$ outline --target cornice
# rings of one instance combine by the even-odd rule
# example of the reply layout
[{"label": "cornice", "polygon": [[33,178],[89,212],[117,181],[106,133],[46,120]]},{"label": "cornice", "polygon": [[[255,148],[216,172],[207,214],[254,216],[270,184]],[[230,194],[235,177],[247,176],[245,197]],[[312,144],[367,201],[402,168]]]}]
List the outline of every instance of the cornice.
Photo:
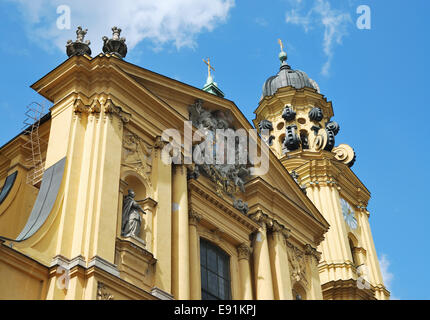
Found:
[{"label": "cornice", "polygon": [[[201,210],[200,206],[196,205],[193,200],[193,194],[198,195],[202,199],[210,203],[218,212],[231,218],[243,228],[247,230],[247,235],[259,229],[259,225],[247,216],[235,209],[231,203],[220,197],[212,190],[207,187],[198,180],[189,180],[188,185],[190,206],[190,210],[189,212],[191,217],[194,218],[194,216],[201,217],[201,218],[197,220],[205,220],[206,216],[205,212]],[[208,205],[203,204],[204,207]]]},{"label": "cornice", "polygon": [[[324,158],[322,159],[316,159],[308,160],[297,167],[293,169],[300,175],[301,183],[306,185],[307,188],[333,187],[337,189],[339,193],[357,207],[366,208],[371,195],[369,191],[348,166],[334,159]],[[286,166],[290,165],[289,160],[283,159]]]},{"label": "cornice", "polygon": [[[271,206],[275,203],[282,208],[292,208],[287,212],[296,213],[296,215],[301,212],[301,219],[306,226],[312,225],[321,230],[322,235],[329,229],[329,224],[317,209],[310,211],[304,207],[305,202],[299,204],[288,196],[286,193],[271,185],[262,177],[255,177],[246,184],[247,195],[247,199],[250,199],[254,193],[269,200]],[[310,202],[309,198],[301,192],[301,198]],[[282,217],[282,219],[289,220],[287,215]],[[275,214],[271,210],[270,214]],[[303,220],[304,217],[307,220]]]},{"label": "cornice", "polygon": [[323,110],[326,117],[330,118],[334,116],[332,105],[332,102],[328,102],[326,97],[315,90],[310,88],[296,89],[291,86],[281,88],[272,96],[263,98],[260,102],[258,108],[253,112],[256,114],[255,124],[264,119],[274,119],[274,117],[281,118],[282,110],[287,103],[299,109],[303,107],[315,106],[319,107]]}]

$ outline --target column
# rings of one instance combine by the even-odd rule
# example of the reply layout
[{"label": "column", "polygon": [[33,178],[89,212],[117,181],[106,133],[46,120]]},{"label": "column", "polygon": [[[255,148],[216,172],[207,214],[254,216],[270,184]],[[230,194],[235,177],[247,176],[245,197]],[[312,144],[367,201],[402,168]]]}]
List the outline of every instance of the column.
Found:
[{"label": "column", "polygon": [[157,260],[155,279],[155,287],[164,291],[171,294],[171,277],[172,273],[171,266],[172,257],[171,250],[172,216],[172,208],[171,204],[172,198],[172,167],[167,158],[168,154],[163,153],[163,149],[166,144],[161,141],[161,137],[158,137],[154,146],[153,157],[152,180],[154,191],[154,199],[158,204],[153,217],[153,231],[154,235],[153,246],[154,255]]},{"label": "column", "polygon": [[187,180],[187,169],[182,165],[174,166],[173,173],[172,215],[172,293],[177,300],[190,300],[190,259],[189,254],[190,246],[189,238],[188,203]]},{"label": "column", "polygon": [[250,264],[251,248],[245,243],[237,248],[238,252],[239,268],[240,277],[241,297],[242,300],[253,300],[252,287],[252,281],[251,277]]},{"label": "column", "polygon": [[323,300],[322,290],[321,285],[318,267],[319,262],[320,258],[320,253],[318,253],[316,249],[309,245],[305,245],[305,250],[307,266],[307,272],[309,276],[310,290],[310,295],[309,300]]},{"label": "column", "polygon": [[189,212],[189,242],[190,264],[190,300],[201,300],[201,276],[199,254],[199,238],[197,230],[197,225],[201,219],[201,215],[191,209]]},{"label": "column", "polygon": [[274,300],[274,295],[271,268],[269,261],[270,261],[268,242],[267,237],[267,229],[266,224],[267,220],[267,216],[261,212],[259,212],[251,216],[253,220],[260,224],[259,230],[254,234],[253,245],[253,258],[255,291],[257,300]]},{"label": "column", "polygon": [[268,237],[268,241],[271,267],[273,280],[274,292],[274,296],[276,300],[292,300],[292,287],[289,267],[287,250],[285,240],[288,235],[288,230],[284,227],[280,225],[275,221],[270,229],[270,233]]}]

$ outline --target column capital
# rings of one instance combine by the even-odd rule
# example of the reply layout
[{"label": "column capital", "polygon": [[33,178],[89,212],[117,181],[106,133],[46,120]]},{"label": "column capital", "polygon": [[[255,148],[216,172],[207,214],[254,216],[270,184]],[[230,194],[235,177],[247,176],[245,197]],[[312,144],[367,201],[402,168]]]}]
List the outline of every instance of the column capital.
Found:
[{"label": "column capital", "polygon": [[248,244],[244,243],[237,247],[239,260],[246,259],[244,260],[249,260],[252,252],[251,248]]},{"label": "column capital", "polygon": [[281,235],[286,239],[288,239],[290,236],[291,230],[290,230],[276,220],[275,219],[271,219],[271,222],[269,226],[269,230],[272,234],[276,235]]},{"label": "column capital", "polygon": [[266,214],[261,210],[256,211],[256,212],[249,215],[250,218],[261,226],[261,227],[266,228],[270,227],[270,226],[272,223],[272,221],[267,214]]},{"label": "column capital", "polygon": [[174,172],[173,170],[174,174],[176,174],[180,173],[182,175],[187,174],[187,169],[185,165],[181,164],[174,164],[173,166]]},{"label": "column capital", "polygon": [[167,145],[168,145],[169,142],[163,140],[161,136],[157,136],[154,143],[154,149],[162,149]]},{"label": "column capital", "polygon": [[115,105],[112,100],[108,97],[104,106],[104,113],[107,115],[113,115],[118,116],[123,123],[126,124],[130,121],[132,115],[131,114],[126,112],[120,107]]},{"label": "column capital", "polygon": [[321,253],[316,250],[318,249],[313,248],[310,244],[306,244],[305,247],[305,254],[308,256],[313,257],[315,258],[317,263],[321,260]]},{"label": "column capital", "polygon": [[189,224],[192,225],[197,226],[202,218],[202,215],[196,212],[195,210],[191,209],[189,211]]}]

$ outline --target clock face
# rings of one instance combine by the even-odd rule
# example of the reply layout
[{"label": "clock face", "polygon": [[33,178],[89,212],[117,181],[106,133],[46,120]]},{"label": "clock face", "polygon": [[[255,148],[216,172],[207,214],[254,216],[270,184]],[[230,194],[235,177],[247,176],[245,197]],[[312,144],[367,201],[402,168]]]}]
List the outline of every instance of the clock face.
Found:
[{"label": "clock face", "polygon": [[344,220],[345,218],[345,221],[350,228],[354,230],[357,229],[357,225],[358,226],[354,211],[350,204],[345,200],[343,199],[341,199],[341,204]]}]

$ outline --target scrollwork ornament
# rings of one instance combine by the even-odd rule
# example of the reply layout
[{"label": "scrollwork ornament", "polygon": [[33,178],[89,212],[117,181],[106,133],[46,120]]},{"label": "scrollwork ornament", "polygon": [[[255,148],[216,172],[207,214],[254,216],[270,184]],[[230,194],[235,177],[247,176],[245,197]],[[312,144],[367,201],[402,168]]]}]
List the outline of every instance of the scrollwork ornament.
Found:
[{"label": "scrollwork ornament", "polygon": [[291,125],[286,127],[286,136],[284,142],[284,146],[287,150],[288,151],[292,151],[296,150],[300,147],[301,141],[297,133],[297,126],[295,125]]},{"label": "scrollwork ornament", "polygon": [[283,112],[282,117],[285,121],[293,121],[296,117],[296,113],[291,107],[287,106],[288,107],[285,107]]},{"label": "scrollwork ornament", "polygon": [[332,150],[332,151],[335,155],[335,158],[339,161],[351,167],[353,166],[356,160],[356,154],[353,148],[348,145],[344,144],[342,144]]},{"label": "scrollwork ornament", "polygon": [[316,122],[320,122],[323,118],[323,113],[321,109],[317,107],[314,107],[309,113],[309,119],[312,121]]}]

